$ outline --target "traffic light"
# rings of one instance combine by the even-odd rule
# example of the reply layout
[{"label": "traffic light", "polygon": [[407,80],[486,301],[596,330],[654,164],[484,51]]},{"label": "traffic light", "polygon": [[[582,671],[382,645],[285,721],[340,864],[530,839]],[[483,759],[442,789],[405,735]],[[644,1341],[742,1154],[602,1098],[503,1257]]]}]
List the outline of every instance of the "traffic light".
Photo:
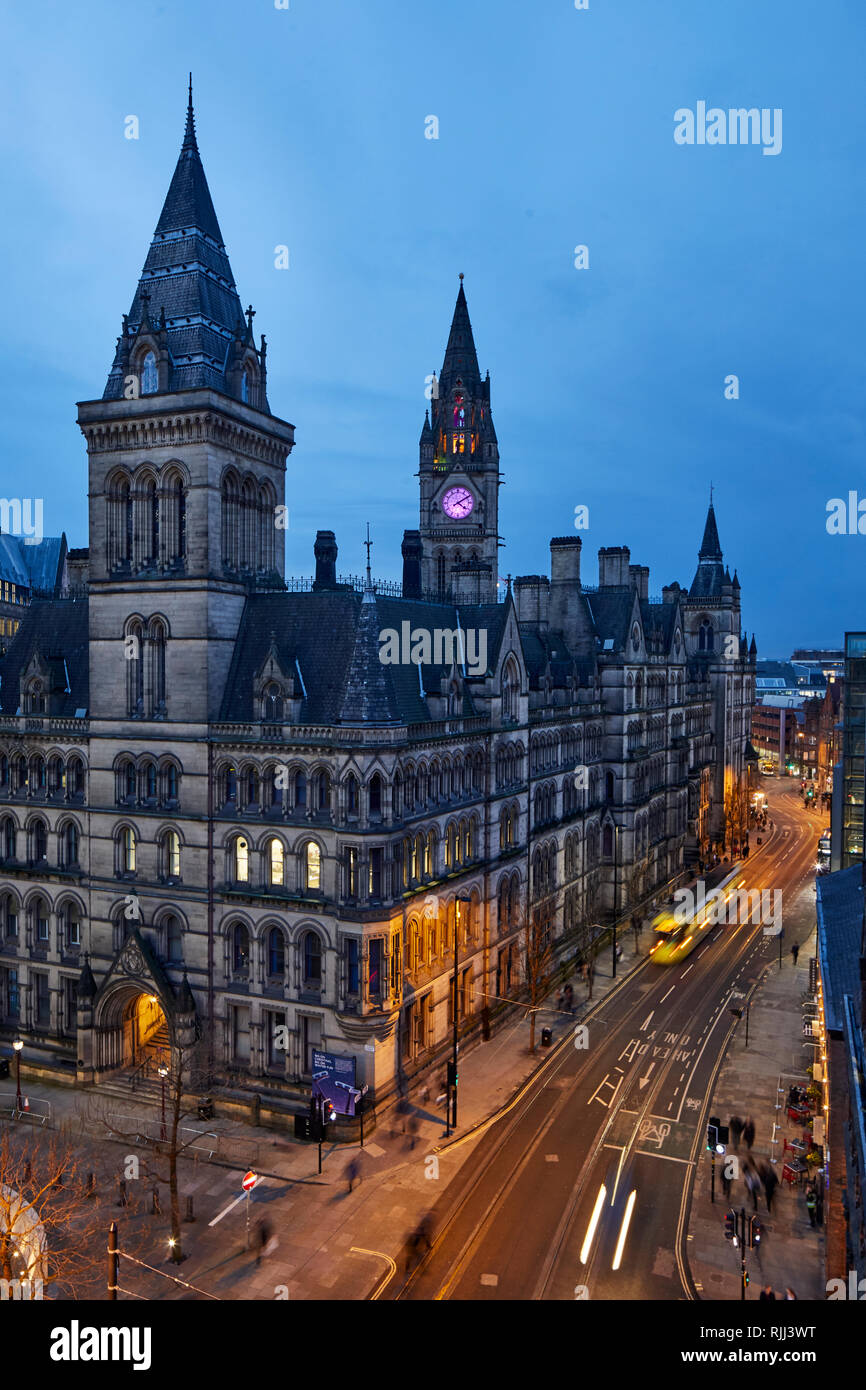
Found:
[{"label": "traffic light", "polygon": [[447,1062],[447,1083],[449,1087],[456,1088],[458,1084],[458,1063],[452,1060]]},{"label": "traffic light", "polygon": [[727,1240],[736,1241],[737,1231],[737,1214],[732,1208],[725,1214],[725,1237]]},{"label": "traffic light", "polygon": [[759,1246],[762,1233],[762,1225],[756,1213],[750,1217],[748,1235],[748,1242],[749,1248],[755,1249]]},{"label": "traffic light", "polygon": [[707,1129],[707,1138],[706,1145],[707,1151],[715,1152],[719,1143],[719,1136],[720,1122],[717,1117],[711,1117],[708,1122]]}]

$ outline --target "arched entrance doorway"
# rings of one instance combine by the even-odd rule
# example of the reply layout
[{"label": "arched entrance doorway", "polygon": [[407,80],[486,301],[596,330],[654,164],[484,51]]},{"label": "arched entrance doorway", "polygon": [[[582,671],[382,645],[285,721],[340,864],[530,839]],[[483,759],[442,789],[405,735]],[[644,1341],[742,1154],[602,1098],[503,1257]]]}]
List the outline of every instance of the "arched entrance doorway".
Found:
[{"label": "arched entrance doorway", "polygon": [[169,1022],[161,1001],[155,993],[129,983],[119,986],[105,995],[99,1004],[95,1020],[96,1068],[98,1072],[120,1069],[134,1069],[149,1061],[157,1065],[163,1061],[170,1066],[172,1038]]}]

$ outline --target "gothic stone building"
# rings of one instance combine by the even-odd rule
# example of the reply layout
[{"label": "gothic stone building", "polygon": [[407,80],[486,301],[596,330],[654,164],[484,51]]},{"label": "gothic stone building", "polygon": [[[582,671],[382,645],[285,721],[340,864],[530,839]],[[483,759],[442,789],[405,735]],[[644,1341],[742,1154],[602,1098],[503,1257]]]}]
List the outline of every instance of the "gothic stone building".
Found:
[{"label": "gothic stone building", "polygon": [[[523,988],[525,923],[535,920],[559,953],[588,949],[597,927],[649,902],[720,836],[725,790],[745,772],[756,649],[741,636],[739,583],[725,568],[711,504],[692,587],[671,584],[651,600],[647,573],[622,546],[600,550],[597,584],[583,583],[579,536],[552,540],[549,572],[497,589],[499,457],[488,376],[481,378],[462,283],[440,376],[420,440],[420,527],[403,535],[403,586],[339,580],[334,532],[318,532],[315,582],[285,586],[281,521],[293,427],[270,411],[266,347],[242,309],[200,159],[190,101],[182,150],[102,396],[78,406],[90,464],[88,588],[30,605],[0,667],[0,1023],[5,1042],[22,1035],[25,1063],[94,1084],[142,1063],[155,1036],[180,1046],[205,1035],[223,1094],[265,1093],[289,1108],[309,1096],[314,1048],[357,1058],[357,1080],[381,1096],[443,1055],[449,1034],[454,933],[458,933],[458,1016],[466,1033],[504,1010]],[[382,633],[400,635],[403,659],[383,662]]]}]

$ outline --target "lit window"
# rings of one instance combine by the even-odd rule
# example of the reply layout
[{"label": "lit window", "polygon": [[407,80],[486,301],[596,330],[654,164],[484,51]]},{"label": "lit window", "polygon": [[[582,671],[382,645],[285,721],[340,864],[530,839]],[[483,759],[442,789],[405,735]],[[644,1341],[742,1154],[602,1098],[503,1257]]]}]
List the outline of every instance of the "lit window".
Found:
[{"label": "lit window", "polygon": [[166,844],[167,856],[167,867],[169,876],[174,877],[180,877],[180,841],[178,833],[173,830],[168,832]]},{"label": "lit window", "polygon": [[270,844],[269,866],[270,882],[272,886],[281,886],[284,881],[284,851],[282,843],[277,839],[271,839]]},{"label": "lit window", "polygon": [[238,837],[235,843],[235,878],[237,882],[247,882],[249,878],[249,850],[248,841],[243,837]]},{"label": "lit window", "polygon": [[122,832],[122,842],[121,840],[123,868],[125,872],[135,872],[136,864],[136,843],[134,831],[130,828],[125,828]]},{"label": "lit window", "polygon": [[313,842],[309,842],[306,847],[305,855],[306,867],[306,888],[316,890],[321,889],[321,854],[318,845]]}]

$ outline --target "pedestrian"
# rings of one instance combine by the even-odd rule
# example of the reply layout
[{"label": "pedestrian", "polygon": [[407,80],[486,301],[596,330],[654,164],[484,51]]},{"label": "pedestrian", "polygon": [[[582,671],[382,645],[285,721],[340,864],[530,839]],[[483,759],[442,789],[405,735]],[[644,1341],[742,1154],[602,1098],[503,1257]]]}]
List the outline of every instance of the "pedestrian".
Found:
[{"label": "pedestrian", "polygon": [[817,1183],[815,1188],[816,1198],[816,1221],[818,1226],[823,1226],[823,1187],[821,1183]]},{"label": "pedestrian", "polygon": [[790,1286],[786,1286],[785,1291],[785,1300],[790,1301],[797,1301],[797,1295]]},{"label": "pedestrian", "polygon": [[270,1243],[272,1235],[272,1231],[269,1223],[266,1219],[262,1219],[258,1224],[256,1229],[257,1247],[256,1265],[259,1266],[266,1253],[266,1248]]},{"label": "pedestrian", "polygon": [[752,1118],[748,1117],[743,1128],[743,1137],[747,1147],[751,1152],[755,1137],[755,1125]]},{"label": "pedestrian", "polygon": [[768,1164],[762,1166],[761,1173],[765,1195],[768,1214],[772,1212],[772,1204],[778,1184],[779,1180],[773,1168]]},{"label": "pedestrian", "polygon": [[556,997],[555,1005],[557,1012],[561,1012],[563,1010],[564,996],[564,992],[561,988]]},{"label": "pedestrian", "polygon": [[623,954],[623,950],[621,945],[618,941],[616,948],[616,960],[619,961],[622,959]]},{"label": "pedestrian", "polygon": [[724,1163],[722,1167],[721,1182],[723,1193],[726,1200],[729,1200],[731,1191],[732,1182],[728,1172],[728,1164]]},{"label": "pedestrian", "polygon": [[799,945],[796,943],[794,943],[791,948],[791,954],[793,961],[793,965],[796,966],[797,965],[799,950]]},{"label": "pedestrian", "polygon": [[570,1015],[573,1014],[574,1006],[573,1004],[574,994],[573,988],[570,982],[565,987],[563,993],[564,1005]]},{"label": "pedestrian", "polygon": [[761,1185],[759,1177],[755,1169],[750,1166],[745,1169],[744,1180],[747,1188],[752,1198],[754,1211],[757,1212],[758,1204],[758,1193]]},{"label": "pedestrian", "polygon": [[409,1140],[408,1148],[413,1150],[418,1140],[419,1122],[417,1115],[411,1115],[408,1120]]},{"label": "pedestrian", "polygon": [[743,1132],[744,1122],[738,1115],[732,1115],[729,1120],[729,1127],[733,1140],[734,1151],[738,1151],[741,1136]]},{"label": "pedestrian", "polygon": [[762,1290],[759,1296],[759,1301],[776,1301],[776,1296],[772,1286],[773,1285],[767,1284]]},{"label": "pedestrian", "polygon": [[361,1178],[359,1161],[356,1156],[353,1156],[348,1163],[346,1170],[346,1174],[348,1181],[348,1192],[351,1193],[355,1181],[360,1182]]},{"label": "pedestrian", "polygon": [[814,1184],[810,1182],[806,1187],[805,1198],[807,1212],[809,1217],[811,1227],[816,1227],[816,1196]]}]

